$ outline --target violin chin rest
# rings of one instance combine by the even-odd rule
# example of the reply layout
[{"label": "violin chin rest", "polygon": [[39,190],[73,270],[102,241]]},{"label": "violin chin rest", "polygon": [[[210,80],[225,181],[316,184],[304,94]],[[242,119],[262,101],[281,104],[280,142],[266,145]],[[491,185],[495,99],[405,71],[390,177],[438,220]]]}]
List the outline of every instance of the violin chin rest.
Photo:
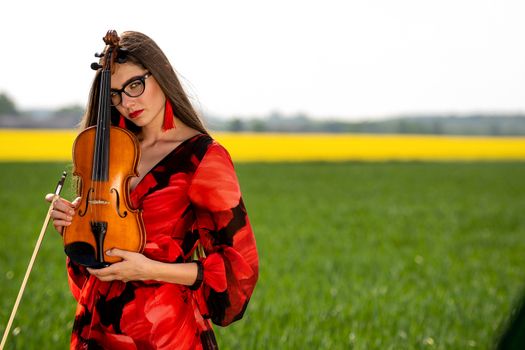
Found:
[{"label": "violin chin rest", "polygon": [[97,261],[96,256],[95,250],[93,246],[85,242],[73,242],[64,246],[64,250],[67,256],[74,262],[80,265],[92,268],[98,269],[106,267],[110,265],[110,263]]}]

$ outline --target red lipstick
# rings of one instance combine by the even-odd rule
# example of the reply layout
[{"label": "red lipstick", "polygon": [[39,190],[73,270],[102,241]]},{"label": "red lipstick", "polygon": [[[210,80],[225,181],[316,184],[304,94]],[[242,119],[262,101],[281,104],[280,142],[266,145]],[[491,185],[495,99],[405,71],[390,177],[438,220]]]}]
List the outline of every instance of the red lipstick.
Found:
[{"label": "red lipstick", "polygon": [[133,119],[137,117],[141,114],[142,114],[143,110],[138,110],[136,111],[135,111],[129,114],[129,118]]}]

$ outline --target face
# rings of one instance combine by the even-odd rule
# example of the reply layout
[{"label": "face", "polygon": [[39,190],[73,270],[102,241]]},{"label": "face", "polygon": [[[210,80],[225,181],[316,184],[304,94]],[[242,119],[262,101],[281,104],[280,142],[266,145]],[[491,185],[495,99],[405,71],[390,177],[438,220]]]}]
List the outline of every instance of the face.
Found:
[{"label": "face", "polygon": [[120,93],[121,99],[120,103],[116,107],[120,114],[138,126],[143,127],[152,123],[159,123],[159,128],[162,124],[164,107],[165,103],[165,95],[153,76],[144,74],[148,73],[144,68],[131,63],[115,64],[115,69],[111,77],[111,90],[118,90],[124,89],[133,96],[136,88],[136,82],[143,78],[144,86],[145,84],[143,93],[136,97],[130,97],[124,92]]}]

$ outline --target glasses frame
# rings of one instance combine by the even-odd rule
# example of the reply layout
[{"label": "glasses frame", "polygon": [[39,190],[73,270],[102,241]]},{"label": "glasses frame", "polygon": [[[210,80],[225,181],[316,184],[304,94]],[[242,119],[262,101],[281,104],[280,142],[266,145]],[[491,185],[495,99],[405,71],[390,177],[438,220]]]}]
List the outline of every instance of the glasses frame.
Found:
[{"label": "glasses frame", "polygon": [[[127,81],[124,85],[122,89],[111,89],[110,92],[110,102],[111,106],[115,107],[121,104],[122,102],[122,93],[126,94],[128,97],[132,98],[136,98],[142,95],[146,89],[146,82],[145,84],[146,79],[153,75],[149,72],[147,72],[141,76],[134,77]],[[124,90],[131,84],[136,82],[140,81],[144,87],[144,88],[141,93],[135,96],[131,95],[126,91]],[[116,94],[114,93],[118,94],[119,98],[119,102],[116,104],[114,104],[112,98],[111,99],[112,94]]]}]

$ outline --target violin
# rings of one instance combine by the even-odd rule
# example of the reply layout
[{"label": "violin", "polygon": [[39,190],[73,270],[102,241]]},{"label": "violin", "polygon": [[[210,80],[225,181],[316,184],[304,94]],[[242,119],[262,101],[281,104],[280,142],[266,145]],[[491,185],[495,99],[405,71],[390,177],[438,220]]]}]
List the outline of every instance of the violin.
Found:
[{"label": "violin", "polygon": [[108,256],[105,252],[113,247],[134,252],[142,252],[145,246],[146,236],[141,211],[132,207],[130,200],[130,178],[138,176],[137,166],[140,158],[140,147],[134,134],[127,130],[111,125],[111,110],[110,97],[111,73],[115,63],[124,63],[126,58],[118,57],[124,50],[118,46],[120,39],[115,30],[110,30],[103,39],[106,45],[104,53],[94,55],[101,58],[100,63],[92,63],[91,68],[100,70],[100,87],[99,91],[97,123],[83,130],[76,138],[73,145],[73,174],[79,178],[79,193],[81,200],[75,211],[71,225],[64,227],[63,240],[65,253],[74,263],[93,268],[101,268],[122,260],[120,257]]}]

